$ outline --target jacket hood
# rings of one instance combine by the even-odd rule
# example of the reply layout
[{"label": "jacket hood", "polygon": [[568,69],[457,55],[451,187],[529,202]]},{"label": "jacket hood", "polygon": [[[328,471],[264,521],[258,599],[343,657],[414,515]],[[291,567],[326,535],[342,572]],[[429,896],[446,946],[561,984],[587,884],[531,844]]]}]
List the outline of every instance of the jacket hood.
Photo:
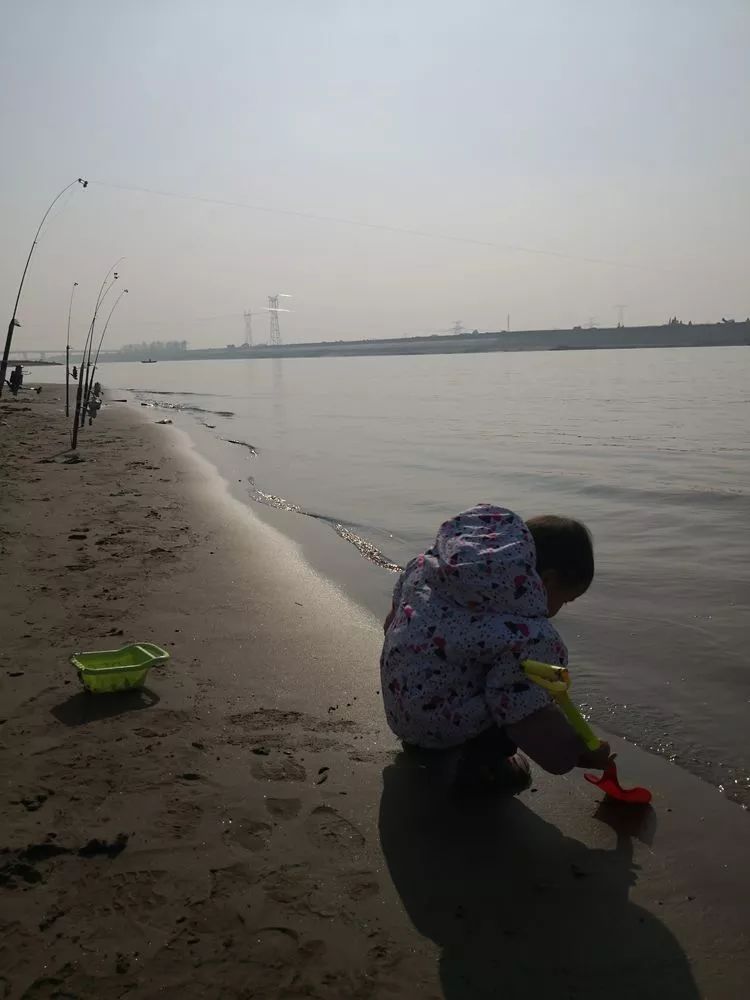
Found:
[{"label": "jacket hood", "polygon": [[547,601],[545,588],[535,568],[536,552],[531,533],[521,518],[507,509],[487,504],[480,504],[456,516],[442,525],[433,546],[421,558],[424,581],[434,593],[472,611],[520,615],[531,618],[547,616]]}]

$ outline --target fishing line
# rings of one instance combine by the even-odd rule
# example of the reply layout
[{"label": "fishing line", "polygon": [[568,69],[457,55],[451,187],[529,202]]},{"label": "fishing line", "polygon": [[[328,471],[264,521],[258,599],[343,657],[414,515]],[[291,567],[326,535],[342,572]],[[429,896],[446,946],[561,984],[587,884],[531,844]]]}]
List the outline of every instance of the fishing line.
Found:
[{"label": "fishing line", "polygon": [[296,210],[274,208],[250,203],[190,194],[184,194],[138,186],[91,180],[91,184],[112,189],[141,193],[167,198],[248,210],[255,212],[329,223],[402,235],[513,252],[605,266],[645,271],[655,271],[663,273],[675,273],[663,268],[598,257],[592,257],[513,244],[506,244],[447,234],[434,233],[396,226]]}]

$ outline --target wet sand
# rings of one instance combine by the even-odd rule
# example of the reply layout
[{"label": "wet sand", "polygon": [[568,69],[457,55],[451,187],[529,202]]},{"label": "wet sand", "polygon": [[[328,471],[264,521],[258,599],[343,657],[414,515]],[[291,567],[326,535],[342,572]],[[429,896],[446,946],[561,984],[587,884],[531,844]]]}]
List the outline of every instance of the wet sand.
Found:
[{"label": "wet sand", "polygon": [[[0,635],[3,851],[0,857],[0,997],[320,998],[341,1000],[395,997],[464,1000],[537,996],[735,1000],[747,983],[750,875],[746,861],[747,815],[709,786],[660,760],[619,744],[622,780],[651,785],[655,808],[637,814],[606,806],[577,773],[565,779],[540,777],[521,799],[471,804],[451,799],[441,777],[402,755],[383,725],[378,694],[379,623],[306,566],[294,545],[233,499],[174,425],[156,426],[154,414],[112,402],[81,435],[80,462],[68,464],[61,391],[47,386],[40,397],[0,401],[0,540],[3,571]],[[83,695],[68,658],[73,650],[105,648],[136,640],[159,642],[173,654],[168,666],[154,670],[144,692],[107,698]]]}]

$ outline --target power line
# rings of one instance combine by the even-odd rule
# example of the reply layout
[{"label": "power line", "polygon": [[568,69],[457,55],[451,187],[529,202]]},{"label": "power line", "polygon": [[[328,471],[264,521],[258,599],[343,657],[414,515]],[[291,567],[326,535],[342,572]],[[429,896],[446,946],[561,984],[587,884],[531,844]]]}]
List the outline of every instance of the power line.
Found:
[{"label": "power line", "polygon": [[603,258],[586,256],[513,244],[505,244],[446,234],[433,233],[385,224],[373,223],[303,211],[274,208],[250,203],[172,192],[132,185],[119,184],[92,180],[90,184],[112,189],[148,194],[161,197],[249,210],[266,214],[279,215],[313,221],[325,222],[416,237],[514,252],[613,267],[665,273],[676,273],[665,268]]},{"label": "power line", "polygon": [[193,325],[210,321],[225,320],[242,318],[245,314],[241,312],[234,312],[208,316],[186,317],[161,320],[138,320],[128,324],[131,326],[151,326],[160,327],[164,326]]}]

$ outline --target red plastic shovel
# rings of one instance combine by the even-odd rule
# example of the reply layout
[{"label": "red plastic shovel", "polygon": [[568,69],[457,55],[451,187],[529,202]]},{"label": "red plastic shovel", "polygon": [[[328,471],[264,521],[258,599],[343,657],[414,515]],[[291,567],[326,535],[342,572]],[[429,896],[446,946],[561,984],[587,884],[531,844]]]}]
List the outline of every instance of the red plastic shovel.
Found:
[{"label": "red plastic shovel", "polygon": [[631,804],[648,804],[652,798],[652,793],[648,789],[641,787],[636,787],[629,789],[622,788],[619,782],[615,763],[611,760],[600,776],[589,773],[584,774],[585,779],[603,790],[608,797]]},{"label": "red plastic shovel", "polygon": [[[581,738],[589,750],[595,750],[600,746],[600,742],[568,695],[570,678],[566,668],[543,663],[532,660],[525,660],[522,664],[523,670],[529,678],[549,692],[555,699],[573,728]],[[601,776],[587,773],[583,776],[591,783],[602,789],[609,798],[632,804],[648,804],[652,797],[650,790],[640,787],[624,790],[620,785],[614,760],[610,759]]]}]

